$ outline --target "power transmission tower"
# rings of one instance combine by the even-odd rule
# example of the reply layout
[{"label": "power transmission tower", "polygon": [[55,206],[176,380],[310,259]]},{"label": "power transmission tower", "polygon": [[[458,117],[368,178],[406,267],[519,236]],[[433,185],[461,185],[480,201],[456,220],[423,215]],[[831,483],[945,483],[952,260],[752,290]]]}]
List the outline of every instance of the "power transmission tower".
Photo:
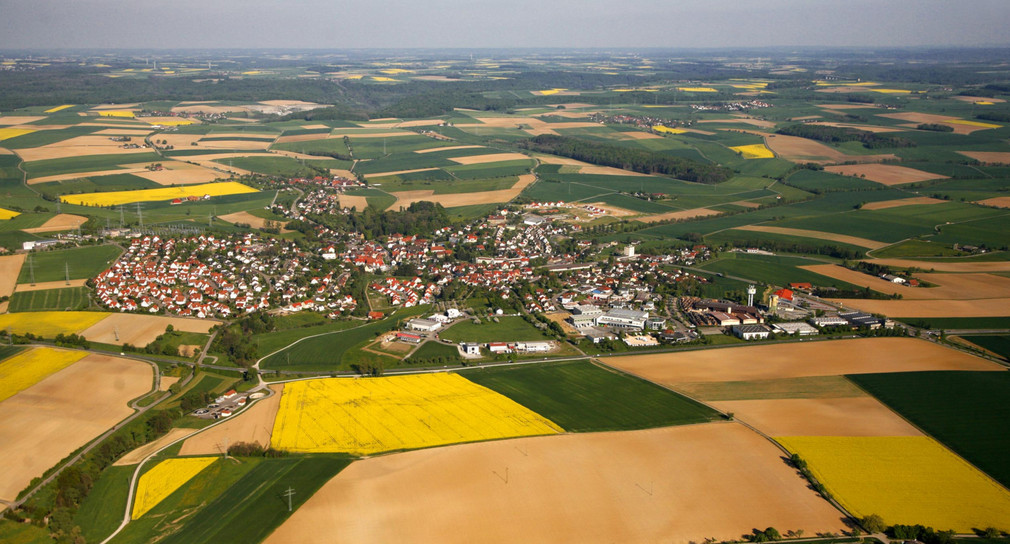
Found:
[{"label": "power transmission tower", "polygon": [[137,210],[139,222],[139,226],[142,230],[144,226],[142,214],[141,204],[139,201],[137,204]]},{"label": "power transmission tower", "polygon": [[292,498],[295,493],[295,491],[289,486],[287,490],[283,495],[287,497],[288,501],[289,512],[293,511],[292,510]]},{"label": "power transmission tower", "polygon": [[69,273],[69,266],[68,261],[65,261],[65,279],[66,285],[70,286]]},{"label": "power transmission tower", "polygon": [[61,201],[60,196],[58,193],[56,196],[56,200],[57,214],[61,213]]},{"label": "power transmission tower", "polygon": [[124,210],[122,205],[119,206],[120,216],[120,228],[122,228],[125,226],[124,215]]}]

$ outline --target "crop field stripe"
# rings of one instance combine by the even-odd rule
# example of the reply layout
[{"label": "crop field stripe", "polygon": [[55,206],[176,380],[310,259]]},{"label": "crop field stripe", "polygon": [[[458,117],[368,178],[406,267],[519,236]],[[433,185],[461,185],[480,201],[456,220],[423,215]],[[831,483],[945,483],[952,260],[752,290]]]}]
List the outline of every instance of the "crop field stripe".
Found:
[{"label": "crop field stripe", "polygon": [[217,457],[197,457],[195,458],[176,458],[163,460],[141,476],[137,484],[137,489],[130,519],[138,519],[192,478],[216,461]]},{"label": "crop field stripe", "polygon": [[36,348],[19,354],[0,362],[0,402],[28,388],[85,357],[89,353],[82,351],[71,351],[48,348]]},{"label": "crop field stripe", "polygon": [[88,290],[84,287],[70,287],[72,288],[19,292],[15,292],[11,297],[8,312],[44,311],[49,310],[80,310],[88,307]]},{"label": "crop field stripe", "polygon": [[459,374],[466,379],[504,395],[549,419],[569,431],[585,432],[619,430],[632,430],[709,421],[717,417],[718,413],[701,404],[645,380],[587,362],[573,362],[547,365],[532,365],[464,371]]}]

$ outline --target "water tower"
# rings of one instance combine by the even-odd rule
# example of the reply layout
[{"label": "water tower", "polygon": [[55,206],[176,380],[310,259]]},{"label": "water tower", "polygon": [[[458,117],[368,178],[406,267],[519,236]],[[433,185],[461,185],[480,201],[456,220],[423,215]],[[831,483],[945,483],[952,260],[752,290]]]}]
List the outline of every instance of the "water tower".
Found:
[{"label": "water tower", "polygon": [[754,297],[756,293],[756,287],[753,285],[749,285],[747,289],[747,296],[748,294],[747,302],[748,306],[754,306]]}]

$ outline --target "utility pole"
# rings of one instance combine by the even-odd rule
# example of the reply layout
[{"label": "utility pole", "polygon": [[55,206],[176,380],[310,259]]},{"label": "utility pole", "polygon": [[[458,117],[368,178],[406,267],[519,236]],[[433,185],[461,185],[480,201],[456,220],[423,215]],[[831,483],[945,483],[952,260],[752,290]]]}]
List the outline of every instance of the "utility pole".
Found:
[{"label": "utility pole", "polygon": [[124,210],[122,205],[119,206],[120,216],[120,228],[122,228],[125,226],[124,215]]},{"label": "utility pole", "polygon": [[295,493],[295,491],[289,486],[287,490],[283,495],[287,497],[288,501],[289,512],[291,512],[293,508],[292,507],[292,498]]},{"label": "utility pole", "polygon": [[139,221],[139,226],[142,230],[144,226],[142,215],[141,204],[140,202],[137,202],[137,210]]},{"label": "utility pole", "polygon": [[61,213],[61,199],[59,194],[57,194],[56,196],[56,200],[57,214]]},{"label": "utility pole", "polygon": [[69,266],[68,261],[65,261],[65,281],[67,286],[71,285],[70,284],[69,275]]}]

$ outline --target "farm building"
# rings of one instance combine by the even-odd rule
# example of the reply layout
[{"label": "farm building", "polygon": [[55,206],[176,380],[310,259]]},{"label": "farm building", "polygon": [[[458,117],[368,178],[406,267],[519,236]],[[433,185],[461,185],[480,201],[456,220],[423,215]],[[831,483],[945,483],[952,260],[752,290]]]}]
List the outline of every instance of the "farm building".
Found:
[{"label": "farm building", "polygon": [[480,349],[480,345],[475,343],[461,343],[460,346],[462,353],[466,356],[472,357],[476,357],[481,355]]},{"label": "farm building", "polygon": [[424,332],[431,332],[439,329],[443,325],[439,322],[431,319],[414,318],[407,321],[406,327],[408,330]]},{"label": "farm building", "polygon": [[645,322],[648,317],[648,312],[625,309],[613,309],[595,319],[598,326],[606,326],[633,329],[643,329],[645,326]]},{"label": "farm building", "polygon": [[744,340],[767,339],[770,334],[770,330],[762,324],[744,324],[732,327],[733,334]]},{"label": "farm building", "polygon": [[403,332],[396,332],[396,339],[402,342],[418,344],[424,339],[419,335]]},{"label": "farm building", "polygon": [[786,334],[795,334],[799,336],[804,336],[815,335],[819,333],[818,329],[806,323],[800,322],[786,322],[773,325],[774,331]]},{"label": "farm building", "polygon": [[502,342],[494,342],[486,344],[489,350],[492,354],[512,353],[513,351],[512,347],[508,343]]},{"label": "farm building", "polygon": [[530,353],[542,353],[550,351],[553,347],[553,343],[548,341],[535,341],[533,342],[521,342],[516,344],[516,350],[521,352]]}]

